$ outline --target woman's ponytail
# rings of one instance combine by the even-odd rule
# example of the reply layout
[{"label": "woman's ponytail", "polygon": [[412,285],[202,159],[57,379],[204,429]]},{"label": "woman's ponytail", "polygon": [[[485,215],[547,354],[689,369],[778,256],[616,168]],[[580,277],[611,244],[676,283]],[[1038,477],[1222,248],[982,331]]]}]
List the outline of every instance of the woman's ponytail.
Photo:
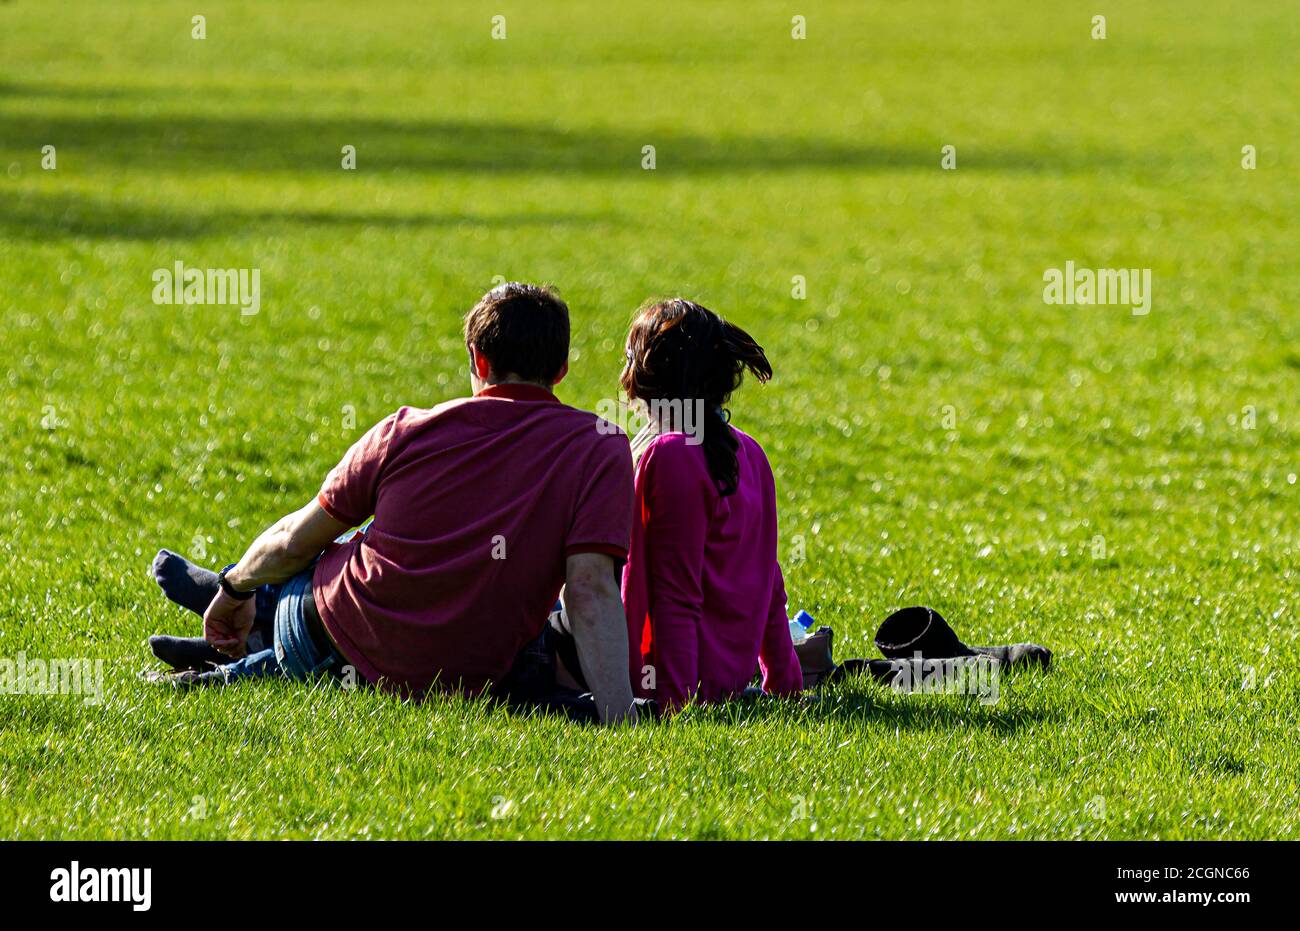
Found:
[{"label": "woman's ponytail", "polygon": [[773,377],[773,370],[761,346],[744,330],[720,318],[725,350],[744,369],[748,369],[759,383],[765,383]]}]

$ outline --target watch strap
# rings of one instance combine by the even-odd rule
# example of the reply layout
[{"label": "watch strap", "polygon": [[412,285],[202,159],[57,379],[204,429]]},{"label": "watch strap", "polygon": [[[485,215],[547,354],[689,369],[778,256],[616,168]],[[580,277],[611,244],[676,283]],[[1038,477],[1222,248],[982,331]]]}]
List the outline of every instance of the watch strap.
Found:
[{"label": "watch strap", "polygon": [[236,564],[231,564],[224,567],[218,575],[218,583],[223,592],[228,596],[239,601],[246,601],[254,597],[256,593],[255,590],[246,592],[235,589],[229,582],[226,577],[228,572],[235,567]]}]

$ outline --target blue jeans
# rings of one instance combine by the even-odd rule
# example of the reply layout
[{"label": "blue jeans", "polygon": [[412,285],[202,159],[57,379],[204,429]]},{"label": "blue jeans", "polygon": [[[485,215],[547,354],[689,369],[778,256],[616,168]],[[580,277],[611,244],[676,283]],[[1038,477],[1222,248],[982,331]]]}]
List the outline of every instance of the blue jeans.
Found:
[{"label": "blue jeans", "polygon": [[273,676],[283,676],[297,680],[309,680],[321,675],[340,676],[349,662],[335,649],[331,648],[322,656],[310,635],[305,613],[307,599],[312,597],[313,565],[280,586],[276,603],[273,631],[273,647],[249,654],[234,663],[221,667],[226,681]]}]

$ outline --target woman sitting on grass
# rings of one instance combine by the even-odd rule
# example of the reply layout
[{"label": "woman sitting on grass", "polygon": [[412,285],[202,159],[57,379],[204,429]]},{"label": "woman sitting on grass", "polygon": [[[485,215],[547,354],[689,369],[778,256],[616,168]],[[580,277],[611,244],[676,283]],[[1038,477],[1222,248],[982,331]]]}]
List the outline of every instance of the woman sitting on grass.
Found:
[{"label": "woman sitting on grass", "polygon": [[773,473],[759,443],[731,425],[724,406],[748,369],[760,383],[770,380],[773,371],[761,347],[744,331],[696,303],[675,298],[641,310],[630,328],[621,385],[630,399],[644,403],[651,423],[632,441],[636,464],[633,532],[621,587],[629,628],[633,688],[642,697],[655,698],[662,709],[672,712],[692,700],[712,703],[743,693],[760,664],[764,692],[788,696],[802,691],[802,671],[791,640],[783,578],[777,555],[777,516]]}]

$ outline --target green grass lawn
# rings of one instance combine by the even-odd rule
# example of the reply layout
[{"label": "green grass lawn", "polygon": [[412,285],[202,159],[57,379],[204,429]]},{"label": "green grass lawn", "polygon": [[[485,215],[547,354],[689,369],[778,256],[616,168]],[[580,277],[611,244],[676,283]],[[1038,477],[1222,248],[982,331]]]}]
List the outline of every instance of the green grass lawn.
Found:
[{"label": "green grass lawn", "polygon": [[[0,504],[0,657],[104,660],[103,703],[67,696],[0,695],[0,838],[1295,838],[1300,821],[1297,602],[1300,391],[1299,9],[1292,3],[695,3],[72,2],[0,2]],[[198,630],[153,587],[148,561],[164,545],[214,567],[233,560],[267,523],[303,504],[359,432],[401,404],[429,405],[467,391],[459,317],[497,276],[556,283],[574,310],[572,370],[560,396],[588,409],[614,394],[628,317],[646,297],[683,293],[736,320],[767,346],[777,377],[734,398],[735,420],[763,442],[776,470],[790,604],[835,627],[839,656],[870,655],[876,623],[902,604],[931,603],[972,643],[1035,639],[1057,652],[1054,672],[1006,679],[997,705],[958,695],[904,696],[852,681],[813,705],[753,704],[694,710],[664,725],[608,733],[445,698],[416,706],[375,694],[264,684],[182,695],[142,683],[148,633]],[[1153,310],[1044,304],[1042,272],[1065,264],[1152,269]],[[151,273],[174,264],[261,269],[262,308],[154,305]],[[1093,14],[1107,14],[1107,39],[1091,39]],[[807,17],[807,39],[791,39],[792,15]],[[342,146],[356,146],[357,170],[340,168]],[[940,168],[942,146],[956,146],[957,170]],[[190,38],[194,13],[207,15],[205,40]],[[506,15],[507,39],[491,38],[494,14]],[[44,145],[56,146],[57,169],[41,169]]]}]

